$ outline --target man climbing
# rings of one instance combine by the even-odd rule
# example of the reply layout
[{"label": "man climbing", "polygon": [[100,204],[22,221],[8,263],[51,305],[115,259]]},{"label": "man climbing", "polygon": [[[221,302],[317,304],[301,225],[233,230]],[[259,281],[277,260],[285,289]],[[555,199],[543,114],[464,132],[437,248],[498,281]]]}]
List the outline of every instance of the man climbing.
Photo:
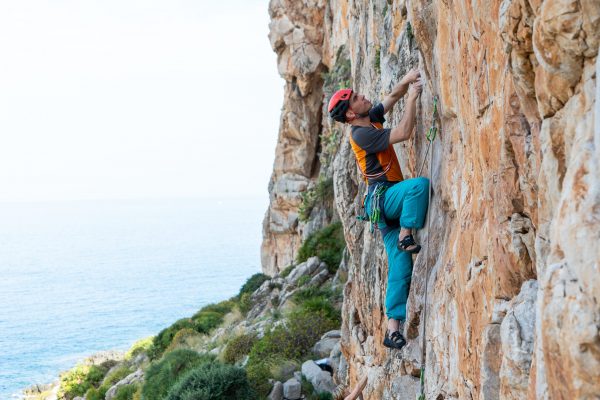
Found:
[{"label": "man climbing", "polygon": [[[406,304],[409,292],[413,265],[412,256],[420,251],[421,246],[415,243],[412,233],[413,229],[420,229],[424,225],[428,204],[428,190],[429,180],[425,178],[416,178],[404,180],[393,144],[410,139],[415,125],[416,103],[422,87],[419,70],[413,69],[407,73],[384,100],[375,106],[361,94],[356,93],[351,89],[343,89],[338,91],[331,97],[328,108],[329,114],[334,120],[352,125],[350,142],[361,172],[368,186],[364,207],[372,223],[376,224],[381,231],[388,259],[388,284],[385,303],[388,326],[383,344],[387,347],[401,349],[406,343],[403,333],[403,328],[406,317]],[[403,117],[398,126],[391,129],[383,129],[384,115],[409,91]]]}]

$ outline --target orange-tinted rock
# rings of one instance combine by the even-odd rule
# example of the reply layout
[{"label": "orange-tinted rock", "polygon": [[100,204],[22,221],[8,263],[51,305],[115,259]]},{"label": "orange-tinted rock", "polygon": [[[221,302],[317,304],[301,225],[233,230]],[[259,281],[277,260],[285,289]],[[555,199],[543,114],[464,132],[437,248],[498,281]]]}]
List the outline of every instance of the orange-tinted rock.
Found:
[{"label": "orange-tinted rock", "polygon": [[[293,36],[288,41],[270,37],[280,55],[280,71],[288,80],[272,188],[283,176],[302,176],[310,185],[319,173],[316,158],[318,132],[335,126],[321,112],[328,99],[322,97],[318,72],[312,72],[293,90],[294,78],[305,73],[293,60],[295,56],[293,30],[282,15],[304,14],[304,37],[324,37],[320,46],[313,46],[321,56],[322,69],[333,67],[338,50],[343,46],[350,56],[354,89],[377,101],[413,66],[418,65],[427,81],[421,97],[415,137],[395,146],[405,177],[414,177],[425,160],[424,175],[432,178],[433,195],[427,228],[417,233],[418,240],[427,246],[415,260],[408,309],[407,345],[401,352],[392,352],[381,345],[386,323],[384,304],[388,266],[379,234],[371,235],[367,225],[357,220],[365,186],[358,174],[346,129],[333,163],[326,172],[334,177],[335,207],[342,222],[349,255],[349,280],[344,290],[342,350],[348,364],[349,385],[366,375],[370,377],[365,393],[367,399],[413,399],[419,388],[418,375],[423,334],[426,340],[425,385],[427,399],[509,398],[550,399],[592,398],[600,392],[600,270],[600,116],[597,55],[600,42],[600,2],[592,0],[501,0],[460,2],[332,0],[328,2],[270,2],[277,32]],[[262,263],[267,273],[283,266],[280,260],[290,260],[304,232],[293,223],[298,191],[280,201],[281,191],[272,189],[271,224],[265,224],[264,255],[278,260]],[[439,97],[440,133],[430,152],[434,168],[430,171],[424,134],[432,122],[433,95]],[[399,122],[404,105],[402,100],[388,116],[388,127]],[[278,234],[277,220],[289,228]],[[429,299],[424,305],[426,285]]]}]

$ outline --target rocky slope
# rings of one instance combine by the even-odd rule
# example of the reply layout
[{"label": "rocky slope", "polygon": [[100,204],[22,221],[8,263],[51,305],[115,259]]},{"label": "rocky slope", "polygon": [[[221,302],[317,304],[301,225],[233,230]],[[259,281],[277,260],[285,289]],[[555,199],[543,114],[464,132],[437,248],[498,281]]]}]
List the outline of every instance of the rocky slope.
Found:
[{"label": "rocky slope", "polygon": [[[370,377],[365,393],[367,399],[413,399],[418,391],[422,336],[426,338],[425,383],[426,399],[592,399],[600,395],[600,268],[600,104],[595,103],[599,93],[600,2],[593,0],[474,0],[469,2],[431,1],[271,0],[270,38],[286,88],[273,175],[270,183],[271,204],[264,221],[263,270],[271,275],[291,264],[304,237],[340,216],[349,252],[349,279],[344,291],[342,350],[348,362],[348,384],[354,384],[363,374]],[[429,249],[416,257],[409,303],[408,345],[400,353],[390,352],[381,345],[385,325],[384,302],[387,268],[381,239],[356,220],[364,191],[347,138],[348,129],[328,120],[324,108],[330,92],[345,81],[371,99],[378,100],[413,66],[418,66],[426,80],[413,139],[395,146],[405,177],[415,177],[426,153],[425,131],[432,124],[433,98],[438,96],[440,132],[430,151],[432,169],[426,161],[423,174],[432,179],[433,189],[429,225],[417,236]],[[326,202],[306,208],[307,194],[333,176],[335,213],[327,212]],[[402,101],[388,117],[391,127],[402,117]],[[427,306],[423,300],[426,286],[428,291]]]}]

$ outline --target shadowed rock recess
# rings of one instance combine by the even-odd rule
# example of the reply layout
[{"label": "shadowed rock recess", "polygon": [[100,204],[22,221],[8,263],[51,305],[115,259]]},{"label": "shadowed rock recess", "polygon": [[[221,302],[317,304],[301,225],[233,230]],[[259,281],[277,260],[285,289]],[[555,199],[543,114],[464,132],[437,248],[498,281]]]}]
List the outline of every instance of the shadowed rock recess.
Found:
[{"label": "shadowed rock recess", "polygon": [[[342,350],[348,364],[347,385],[353,385],[364,375],[369,376],[365,399],[414,399],[419,390],[421,338],[426,337],[425,390],[428,399],[592,399],[600,396],[600,109],[597,76],[599,72],[600,4],[597,0],[568,0],[378,1],[271,0],[270,42],[278,57],[278,69],[286,84],[274,169],[269,187],[270,205],[264,220],[263,271],[272,275],[294,262],[299,246],[309,234],[337,220],[341,220],[349,256],[349,279],[344,288]],[[331,92],[347,84],[377,102],[413,66],[418,66],[426,80],[417,114],[417,129],[412,139],[395,146],[405,178],[415,177],[426,153],[425,132],[432,122],[434,96],[439,97],[438,137],[432,146],[433,168],[426,161],[423,175],[432,178],[433,195],[428,218],[430,227],[418,232],[418,241],[429,244],[430,275],[426,278],[426,252],[416,256],[408,308],[408,344],[400,353],[381,346],[386,319],[384,311],[387,265],[380,233],[371,234],[367,225],[358,220],[364,189],[348,140],[349,129],[328,119],[325,107]],[[387,127],[399,123],[403,108],[402,100],[388,116]],[[425,285],[428,289],[426,333],[423,329]],[[332,200],[323,194],[332,180]]]}]

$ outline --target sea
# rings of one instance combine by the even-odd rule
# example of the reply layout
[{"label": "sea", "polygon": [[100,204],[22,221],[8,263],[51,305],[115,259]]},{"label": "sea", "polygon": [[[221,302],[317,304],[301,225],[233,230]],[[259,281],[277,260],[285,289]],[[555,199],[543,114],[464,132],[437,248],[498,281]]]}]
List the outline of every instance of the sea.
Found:
[{"label": "sea", "polygon": [[18,398],[22,389],[36,383],[48,383],[57,380],[60,371],[68,370],[85,357],[102,350],[126,350],[139,339],[154,335],[178,319],[189,316],[205,305],[227,299],[235,295],[249,276],[260,271],[260,253],[262,221],[268,202],[266,198],[223,199],[115,200],[14,203],[0,203],[0,399]]}]

